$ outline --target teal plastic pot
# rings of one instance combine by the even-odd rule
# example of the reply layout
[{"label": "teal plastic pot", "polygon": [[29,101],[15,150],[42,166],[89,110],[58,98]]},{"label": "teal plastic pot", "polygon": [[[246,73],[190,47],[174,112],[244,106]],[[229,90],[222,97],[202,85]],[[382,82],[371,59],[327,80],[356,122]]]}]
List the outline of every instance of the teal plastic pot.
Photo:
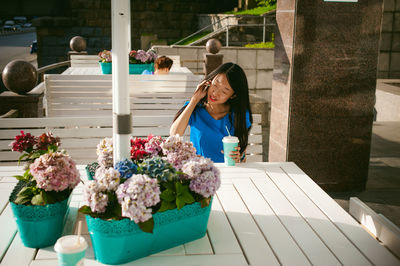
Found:
[{"label": "teal plastic pot", "polygon": [[96,259],[100,262],[106,264],[120,264],[125,263],[192,241],[203,237],[206,233],[208,220],[212,204],[202,209],[200,203],[197,202],[186,206],[179,210],[176,209],[154,214],[153,217],[155,223],[153,233],[146,233],[141,230],[138,225],[129,219],[124,219],[119,221],[111,220],[103,220],[99,218],[93,218],[87,215],[86,219]]},{"label": "teal plastic pot", "polygon": [[89,181],[90,180],[94,180],[94,177],[96,170],[99,166],[100,165],[96,162],[92,162],[94,163],[87,164],[85,167],[86,173]]},{"label": "teal plastic pot", "polygon": [[102,74],[112,74],[112,63],[110,62],[99,62],[101,69]]},{"label": "teal plastic pot", "polygon": [[141,73],[145,70],[151,71],[149,72],[154,72],[154,63],[150,63],[152,64],[129,64],[129,74],[143,74]]},{"label": "teal plastic pot", "polygon": [[[35,205],[35,206],[30,205],[30,206],[15,204],[10,199],[10,204],[12,209],[19,233],[19,234],[24,246],[32,248],[40,248],[53,245],[62,234],[65,221],[64,219],[69,208],[68,209],[69,198],[61,202],[58,202],[54,204],[49,204],[42,206]],[[18,193],[20,189],[17,184],[10,198],[12,197],[14,192]]]}]

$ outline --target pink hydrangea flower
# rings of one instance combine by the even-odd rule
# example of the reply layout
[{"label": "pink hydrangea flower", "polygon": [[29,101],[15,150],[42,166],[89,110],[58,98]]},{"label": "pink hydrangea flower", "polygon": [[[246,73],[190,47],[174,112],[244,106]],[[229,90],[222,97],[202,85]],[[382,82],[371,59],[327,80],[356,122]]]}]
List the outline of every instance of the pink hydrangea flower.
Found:
[{"label": "pink hydrangea flower", "polygon": [[37,183],[37,187],[45,190],[46,191],[62,191],[66,189],[72,189],[76,187],[80,181],[80,175],[75,163],[69,155],[64,154],[60,152],[50,152],[40,156],[30,166],[30,172]]},{"label": "pink hydrangea flower", "polygon": [[116,193],[118,201],[121,205],[122,209],[122,216],[127,217],[136,222],[134,223],[142,222],[146,221],[152,217],[151,213],[152,209],[150,207],[154,206],[160,202],[160,188],[157,179],[153,179],[145,175],[138,174],[134,175],[118,187]]},{"label": "pink hydrangea flower", "polygon": [[97,149],[96,152],[98,156],[98,161],[99,165],[104,167],[107,168],[113,167],[113,142],[112,138],[105,138],[97,145]]},{"label": "pink hydrangea flower", "polygon": [[183,164],[187,161],[195,157],[196,155],[196,150],[191,142],[187,142],[183,141],[183,138],[178,135],[174,135],[176,136],[171,136],[166,139],[161,145],[163,152],[167,159],[172,165],[178,169],[181,169]]},{"label": "pink hydrangea flower", "polygon": [[108,204],[108,196],[103,190],[103,189],[96,181],[92,180],[93,181],[88,181],[85,185],[84,189],[83,200],[86,205],[89,206],[92,212],[103,213],[106,211],[106,208]]},{"label": "pink hydrangea flower", "polygon": [[162,151],[161,144],[165,141],[163,141],[162,137],[149,135],[148,138],[149,139],[147,143],[145,143],[145,151],[152,156],[162,155]]}]

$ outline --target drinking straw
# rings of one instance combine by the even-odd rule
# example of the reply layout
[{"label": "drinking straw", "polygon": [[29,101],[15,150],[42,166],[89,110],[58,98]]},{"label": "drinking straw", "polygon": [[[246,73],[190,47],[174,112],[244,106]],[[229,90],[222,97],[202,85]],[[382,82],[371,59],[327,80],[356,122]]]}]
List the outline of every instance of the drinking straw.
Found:
[{"label": "drinking straw", "polygon": [[76,244],[77,246],[80,245],[81,230],[82,226],[82,221],[79,221],[78,224],[78,231],[77,240]]},{"label": "drinking straw", "polygon": [[227,131],[229,136],[231,136],[230,131],[229,131],[227,126],[225,124],[225,127]]}]

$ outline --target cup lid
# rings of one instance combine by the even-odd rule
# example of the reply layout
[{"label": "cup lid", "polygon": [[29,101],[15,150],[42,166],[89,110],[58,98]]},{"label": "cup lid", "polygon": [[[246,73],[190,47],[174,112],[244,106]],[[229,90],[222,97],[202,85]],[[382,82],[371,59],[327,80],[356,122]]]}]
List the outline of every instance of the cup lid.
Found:
[{"label": "cup lid", "polygon": [[238,137],[234,136],[225,136],[222,140],[223,142],[234,143],[239,142],[239,141]]},{"label": "cup lid", "polygon": [[54,247],[55,252],[66,253],[73,253],[80,252],[84,250],[89,246],[84,238],[85,237],[80,236],[80,241],[78,245],[77,241],[78,237],[77,235],[68,235],[62,237],[58,239]]}]

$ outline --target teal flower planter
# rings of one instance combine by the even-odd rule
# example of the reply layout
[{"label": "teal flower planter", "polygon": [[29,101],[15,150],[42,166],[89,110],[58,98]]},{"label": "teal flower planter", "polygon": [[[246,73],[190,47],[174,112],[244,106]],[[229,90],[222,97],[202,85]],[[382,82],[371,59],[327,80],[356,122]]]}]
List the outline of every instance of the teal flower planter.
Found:
[{"label": "teal flower planter", "polygon": [[92,162],[94,163],[87,164],[85,167],[86,173],[89,181],[90,180],[94,180],[94,178],[95,172],[98,167],[99,166],[97,162]]},{"label": "teal flower planter", "polygon": [[148,71],[153,72],[154,72],[154,63],[150,63],[152,64],[129,64],[129,74],[142,74],[143,71],[147,69]]},{"label": "teal flower planter", "polygon": [[119,221],[111,220],[103,220],[99,218],[93,218],[87,215],[86,219],[96,259],[100,262],[106,264],[121,264],[153,254],[203,237],[206,233],[208,220],[212,204],[202,209],[200,203],[197,202],[186,206],[179,210],[176,209],[154,214],[154,227],[153,234],[141,231],[137,224],[129,219],[124,219]]},{"label": "teal flower planter", "polygon": [[101,69],[102,74],[112,74],[112,63],[110,62],[99,62]]},{"label": "teal flower planter", "polygon": [[16,204],[11,201],[16,197],[16,195],[20,190],[23,184],[19,183],[14,189],[10,197],[10,203],[21,239],[24,245],[24,246],[32,248],[41,248],[53,245],[62,234],[65,221],[64,219],[69,208],[68,207],[69,199],[53,204],[49,204],[42,206],[34,205],[36,206],[29,206]]}]

